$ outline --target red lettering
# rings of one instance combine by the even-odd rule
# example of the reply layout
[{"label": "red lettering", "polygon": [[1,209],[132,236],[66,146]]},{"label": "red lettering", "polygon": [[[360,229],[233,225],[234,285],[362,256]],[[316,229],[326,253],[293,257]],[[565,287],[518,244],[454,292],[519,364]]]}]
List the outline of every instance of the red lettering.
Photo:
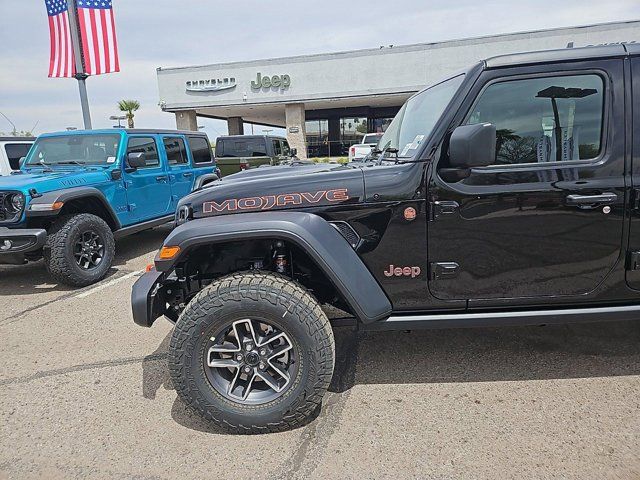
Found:
[{"label": "red lettering", "polygon": [[278,195],[276,204],[279,206],[284,206],[289,204],[294,205],[298,205],[302,204],[302,199],[300,195],[301,194],[293,193],[291,194],[284,194]]},{"label": "red lettering", "polygon": [[272,195],[268,195],[270,196],[263,196],[264,202],[262,206],[262,210],[266,210],[270,209],[274,207],[276,203],[276,197]]},{"label": "red lettering", "polygon": [[237,201],[234,199],[229,199],[219,203],[212,201],[203,203],[203,213],[222,212],[226,210],[232,211],[237,209]]},{"label": "red lettering", "polygon": [[238,200],[238,209],[257,209],[262,207],[263,203],[263,199],[260,197],[251,197],[247,198],[243,198]]},{"label": "red lettering", "polygon": [[327,192],[323,190],[324,191],[319,191],[314,194],[306,192],[305,193],[301,193],[302,198],[307,202],[310,203],[317,203],[322,200],[322,199],[325,195]]},{"label": "red lettering", "polygon": [[349,197],[347,193],[349,191],[346,189],[333,189],[335,190],[331,190],[327,191],[326,196],[327,200],[336,202],[341,201],[345,201],[349,199]]}]

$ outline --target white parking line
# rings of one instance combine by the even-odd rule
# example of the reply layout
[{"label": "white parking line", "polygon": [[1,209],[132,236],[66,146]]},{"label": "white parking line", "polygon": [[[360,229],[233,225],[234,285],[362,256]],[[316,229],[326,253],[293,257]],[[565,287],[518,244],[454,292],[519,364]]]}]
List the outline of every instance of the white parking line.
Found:
[{"label": "white parking line", "polygon": [[123,281],[127,279],[141,274],[143,272],[135,271],[122,276],[107,282],[99,285],[91,289],[81,293],[74,297],[77,298],[85,298],[95,293],[97,293],[103,290]]}]

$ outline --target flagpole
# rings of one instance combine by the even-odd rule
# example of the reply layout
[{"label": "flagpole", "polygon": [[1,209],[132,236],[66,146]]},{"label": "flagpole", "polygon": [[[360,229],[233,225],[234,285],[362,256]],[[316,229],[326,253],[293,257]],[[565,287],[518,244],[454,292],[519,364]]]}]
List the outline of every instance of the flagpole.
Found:
[{"label": "flagpole", "polygon": [[92,129],[91,119],[86,86],[86,79],[90,76],[85,73],[82,58],[82,52],[77,15],[77,9],[76,0],[66,0],[70,31],[75,60],[75,64],[76,72],[75,77],[78,82],[83,119],[85,129]]}]

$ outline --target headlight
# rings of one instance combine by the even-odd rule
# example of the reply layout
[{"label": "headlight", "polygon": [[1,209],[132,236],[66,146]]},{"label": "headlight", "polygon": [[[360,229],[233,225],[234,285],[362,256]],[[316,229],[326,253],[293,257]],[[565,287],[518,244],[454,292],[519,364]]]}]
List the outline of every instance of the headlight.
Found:
[{"label": "headlight", "polygon": [[24,209],[25,203],[25,198],[23,194],[21,193],[15,193],[10,196],[10,204],[14,212],[20,212]]}]

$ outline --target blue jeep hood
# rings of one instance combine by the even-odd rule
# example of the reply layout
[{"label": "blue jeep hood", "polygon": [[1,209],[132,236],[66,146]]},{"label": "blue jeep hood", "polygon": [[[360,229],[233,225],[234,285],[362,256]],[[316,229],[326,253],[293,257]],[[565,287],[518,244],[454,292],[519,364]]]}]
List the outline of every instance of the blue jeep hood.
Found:
[{"label": "blue jeep hood", "polygon": [[108,176],[106,171],[100,168],[78,169],[56,169],[54,172],[37,170],[27,173],[12,174],[12,175],[0,177],[0,191],[7,190],[17,190],[27,193],[30,189],[35,188],[38,193],[43,193],[75,187],[102,183],[108,180]]}]

